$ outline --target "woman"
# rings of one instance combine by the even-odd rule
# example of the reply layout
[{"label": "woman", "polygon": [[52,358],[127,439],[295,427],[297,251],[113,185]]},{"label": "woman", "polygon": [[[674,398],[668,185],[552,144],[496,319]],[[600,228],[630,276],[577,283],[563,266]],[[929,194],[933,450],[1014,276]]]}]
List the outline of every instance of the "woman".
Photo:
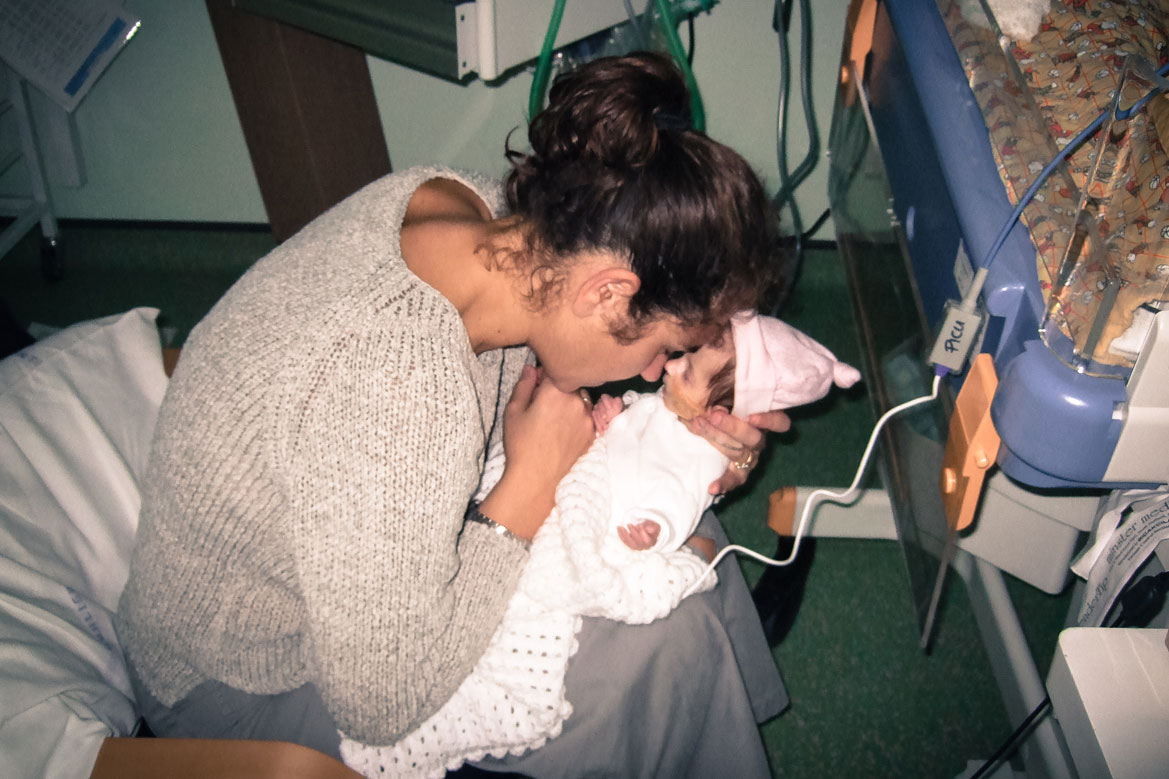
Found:
[{"label": "woman", "polygon": [[[668,353],[698,346],[737,310],[756,305],[776,269],[774,218],[757,178],[739,156],[682,125],[689,99],[679,73],[660,55],[598,61],[560,79],[530,129],[531,152],[514,153],[505,195],[486,179],[436,168],[413,169],[378,180],[333,208],[252,267],[191,333],[161,409],[129,580],[117,620],[146,722],[157,735],[280,739],[302,743],[336,756],[340,731],[368,744],[390,744],[441,706],[471,669],[497,626],[526,556],[526,544],[552,508],[555,485],[594,438],[588,403],[578,389],[634,376],[657,380]],[[782,430],[787,418],[773,413],[744,423],[729,417],[700,420],[695,426],[738,462],[753,462],[765,429]],[[502,437],[507,455],[506,472],[480,506],[470,506],[489,443]],[[611,625],[582,631],[578,670],[613,665]],[[589,710],[625,704],[576,696],[570,698],[586,724]],[[711,490],[740,485],[747,471],[731,467]],[[718,625],[727,618],[712,600],[697,619]],[[671,619],[637,639],[668,643]],[[745,590],[734,601],[754,615]],[[783,697],[776,678],[771,705]]]}]

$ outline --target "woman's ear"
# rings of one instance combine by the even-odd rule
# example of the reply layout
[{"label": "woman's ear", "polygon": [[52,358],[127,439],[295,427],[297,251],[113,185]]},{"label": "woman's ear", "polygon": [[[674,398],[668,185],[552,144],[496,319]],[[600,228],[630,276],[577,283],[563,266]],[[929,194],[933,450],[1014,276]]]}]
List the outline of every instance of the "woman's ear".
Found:
[{"label": "woman's ear", "polygon": [[596,313],[605,313],[610,319],[614,316],[624,317],[627,312],[629,299],[640,289],[640,278],[630,269],[614,266],[609,266],[587,274],[576,290],[572,300],[572,309],[574,314],[581,317],[586,317]]}]

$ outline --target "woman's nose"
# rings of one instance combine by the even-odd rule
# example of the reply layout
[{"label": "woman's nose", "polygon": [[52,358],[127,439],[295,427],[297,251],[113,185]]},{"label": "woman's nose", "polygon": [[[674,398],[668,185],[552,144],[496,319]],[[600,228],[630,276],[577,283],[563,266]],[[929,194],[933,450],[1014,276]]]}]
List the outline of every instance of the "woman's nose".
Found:
[{"label": "woman's nose", "polygon": [[667,361],[667,355],[663,353],[658,355],[640,374],[643,379],[650,382],[658,381],[661,377],[662,371]]}]

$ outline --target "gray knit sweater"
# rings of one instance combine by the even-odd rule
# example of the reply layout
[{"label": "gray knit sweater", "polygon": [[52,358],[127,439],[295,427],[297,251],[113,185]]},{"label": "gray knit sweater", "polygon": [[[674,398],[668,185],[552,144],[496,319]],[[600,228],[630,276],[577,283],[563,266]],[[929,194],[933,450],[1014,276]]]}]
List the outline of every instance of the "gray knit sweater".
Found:
[{"label": "gray knit sweater", "polygon": [[471,186],[497,215],[503,206],[497,182],[438,168],[415,168],[374,182],[321,216],[250,269],[193,331],[162,405],[143,495],[138,541],[118,616],[117,631],[142,680],[163,704],[172,705],[204,680],[215,679],[247,692],[272,694],[313,682],[345,735],[370,744],[389,744],[437,711],[469,673],[502,617],[525,554],[518,545],[473,522],[463,527],[464,510],[479,481],[487,445],[501,436],[503,408],[530,352],[520,347],[474,355],[459,314],[447,300],[409,271],[400,254],[399,231],[408,199],[423,181],[451,177]]}]

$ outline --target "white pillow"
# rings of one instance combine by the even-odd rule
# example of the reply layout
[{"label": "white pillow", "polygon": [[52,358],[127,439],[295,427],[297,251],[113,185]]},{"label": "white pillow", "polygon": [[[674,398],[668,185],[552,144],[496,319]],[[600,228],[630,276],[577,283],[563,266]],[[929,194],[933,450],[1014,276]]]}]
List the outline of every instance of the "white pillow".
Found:
[{"label": "white pillow", "polygon": [[138,484],[144,472],[157,413],[166,385],[154,309],[138,308],[126,313],[74,325],[0,361],[0,750],[6,769],[16,776],[86,775],[105,735],[130,735],[137,718],[120,648],[112,628],[112,615],[127,577],[140,503]]}]

